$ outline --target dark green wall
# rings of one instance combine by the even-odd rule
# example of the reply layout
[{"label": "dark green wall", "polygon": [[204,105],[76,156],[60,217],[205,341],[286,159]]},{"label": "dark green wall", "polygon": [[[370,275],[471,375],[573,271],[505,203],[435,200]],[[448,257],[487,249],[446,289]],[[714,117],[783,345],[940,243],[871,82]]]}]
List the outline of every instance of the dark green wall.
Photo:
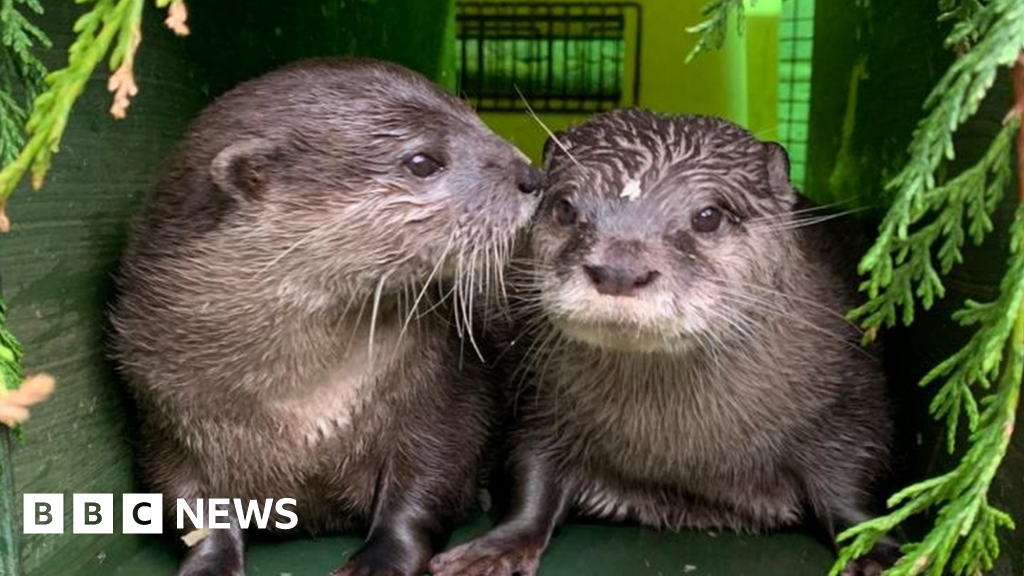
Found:
[{"label": "dark green wall", "polygon": [[300,0],[286,4],[270,1],[245,2],[235,0],[194,2],[189,4],[193,34],[185,43],[195,62],[202,64],[208,70],[210,91],[217,95],[240,81],[254,77],[265,71],[298,59],[327,54],[343,54],[375,57],[399,62],[436,80],[450,89],[454,89],[454,0],[346,0],[318,1]]},{"label": "dark green wall", "polygon": [[[807,193],[820,202],[841,202],[840,209],[868,206],[880,218],[890,199],[883,186],[904,163],[911,134],[922,114],[922,105],[931,88],[954,57],[942,44],[949,25],[937,24],[937,3],[929,0],[894,0],[883,3],[821,1],[817,3],[809,141]],[[898,462],[890,491],[918,479],[947,472],[956,461],[944,449],[944,433],[926,412],[937,385],[922,390],[916,385],[925,372],[959,348],[969,335],[949,319],[967,298],[984,301],[994,299],[1005,265],[1008,230],[1017,195],[1009,193],[995,220],[996,233],[982,247],[965,249],[965,263],[953,269],[945,283],[948,294],[929,312],[920,314],[912,327],[890,331],[885,337],[886,359],[901,426]],[[956,139],[957,159],[950,164],[952,171],[971,164],[986,149],[1012,102],[1008,74],[995,84],[980,112],[960,130]],[[1018,431],[993,492],[995,503],[1008,511],[1024,526],[1024,435]],[[1019,527],[1016,532],[1003,531],[1003,556],[993,575],[1020,576],[1024,570],[1024,533]],[[928,528],[928,518],[910,526],[910,535],[919,535]]]},{"label": "dark green wall", "polygon": [[[26,443],[13,451],[15,497],[12,524],[20,545],[21,572],[10,573],[0,561],[0,576],[58,576],[78,573],[85,565],[118,564],[140,546],[141,538],[121,535],[119,507],[113,536],[71,535],[71,492],[125,493],[136,490],[131,451],[133,428],[131,410],[105,357],[105,308],[111,295],[111,279],[130,219],[139,204],[163,156],[210,97],[290,60],[317,55],[354,54],[396,60],[439,80],[452,80],[453,0],[366,0],[284,4],[271,1],[220,0],[189,3],[191,37],[176,38],[162,26],[163,16],[148,3],[143,42],[137,59],[136,76],[141,90],[124,121],[113,121],[107,112],[110,104],[104,72],[93,79],[72,116],[62,148],[42,192],[17,191],[8,207],[14,230],[0,241],[0,262],[11,327],[27,347],[26,370],[52,372],[59,383],[53,399],[38,408],[25,427]],[[65,493],[65,535],[21,536],[21,494],[26,492]],[[44,58],[52,67],[63,64],[73,21],[85,8],[70,2],[47,2],[47,14],[39,21],[56,45]],[[0,458],[10,458],[9,450],[0,445]]]}]

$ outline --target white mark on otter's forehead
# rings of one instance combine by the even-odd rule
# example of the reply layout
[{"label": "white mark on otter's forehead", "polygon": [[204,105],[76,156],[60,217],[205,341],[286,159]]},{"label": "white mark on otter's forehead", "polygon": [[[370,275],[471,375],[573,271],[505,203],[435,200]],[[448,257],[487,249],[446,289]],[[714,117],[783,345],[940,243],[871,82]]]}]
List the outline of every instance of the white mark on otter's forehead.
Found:
[{"label": "white mark on otter's forehead", "polygon": [[632,201],[638,198],[643,193],[639,181],[635,179],[630,179],[625,185],[620,193],[620,197],[626,198]]}]

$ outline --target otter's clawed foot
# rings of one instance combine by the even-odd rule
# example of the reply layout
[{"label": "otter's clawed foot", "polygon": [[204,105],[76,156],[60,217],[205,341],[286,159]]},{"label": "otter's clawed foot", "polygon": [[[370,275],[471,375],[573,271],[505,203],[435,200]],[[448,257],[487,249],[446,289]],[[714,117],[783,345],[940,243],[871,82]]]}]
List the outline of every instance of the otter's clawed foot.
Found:
[{"label": "otter's clawed foot", "polygon": [[900,557],[900,550],[896,543],[884,542],[879,544],[870,552],[864,556],[851,560],[839,576],[879,576],[887,569],[893,566]]},{"label": "otter's clawed foot", "polygon": [[544,544],[523,540],[485,537],[456,547],[434,557],[430,563],[430,571],[433,576],[534,576],[537,571],[544,548]]},{"label": "otter's clawed foot", "polygon": [[880,576],[887,567],[881,563],[869,557],[865,557],[851,560],[840,574],[840,576]]}]

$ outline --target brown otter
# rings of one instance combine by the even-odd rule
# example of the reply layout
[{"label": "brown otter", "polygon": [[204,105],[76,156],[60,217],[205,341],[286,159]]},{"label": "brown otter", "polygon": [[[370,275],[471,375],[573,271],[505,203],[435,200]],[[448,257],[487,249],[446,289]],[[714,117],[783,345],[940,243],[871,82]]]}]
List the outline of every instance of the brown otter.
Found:
[{"label": "brown otter", "polygon": [[[322,59],[297,63],[242,85],[218,99],[201,114],[170,158],[131,236],[119,276],[120,294],[112,312],[115,354],[141,412],[140,462],[145,481],[171,507],[181,497],[194,509],[198,498],[297,499],[298,532],[369,530],[366,543],[335,575],[418,575],[459,518],[474,501],[478,473],[496,409],[496,394],[452,327],[466,328],[467,317],[453,323],[440,310],[438,280],[450,281],[456,294],[476,294],[506,256],[515,235],[530,221],[541,176],[518,150],[489,131],[468,107],[421,76],[396,65],[364,60]],[[228,530],[214,530],[188,553],[178,572],[181,576],[244,574],[244,533],[233,511]]]},{"label": "brown otter", "polygon": [[[734,124],[710,117],[660,115],[633,109],[597,115],[550,145],[546,155],[547,185],[523,260],[512,282],[519,293],[512,301],[523,332],[527,374],[510,461],[513,488],[511,512],[496,528],[479,538],[435,557],[430,564],[435,576],[532,576],[555,528],[570,514],[668,529],[724,527],[739,530],[769,530],[813,518],[832,534],[867,517],[868,489],[885,467],[892,426],[880,363],[858,346],[858,331],[842,318],[855,297],[828,229],[807,225],[788,175],[788,157],[778,144],[761,142]],[[851,564],[844,574],[876,574],[895,550],[888,542],[869,557]]]}]

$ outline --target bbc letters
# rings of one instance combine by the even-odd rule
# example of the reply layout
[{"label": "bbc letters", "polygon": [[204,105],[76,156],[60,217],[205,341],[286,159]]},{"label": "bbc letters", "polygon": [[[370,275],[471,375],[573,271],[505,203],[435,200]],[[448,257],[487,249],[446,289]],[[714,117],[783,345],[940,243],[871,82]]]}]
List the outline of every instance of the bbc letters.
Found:
[{"label": "bbc letters", "polygon": [[[256,500],[213,498],[198,499],[194,502],[178,499],[175,504],[175,528],[179,531],[188,531],[201,528],[226,529],[230,526],[228,518],[233,513],[241,528],[266,528],[272,523],[275,529],[286,530],[297,527],[298,518],[295,512],[296,500],[291,498]],[[72,494],[71,531],[75,534],[113,534],[116,511],[113,494]],[[121,498],[121,532],[125,534],[158,534],[163,532],[164,516],[162,494],[123,494]],[[23,503],[23,533],[28,534],[63,534],[65,530],[64,494],[25,493]],[[276,520],[270,521],[276,513]]]}]

